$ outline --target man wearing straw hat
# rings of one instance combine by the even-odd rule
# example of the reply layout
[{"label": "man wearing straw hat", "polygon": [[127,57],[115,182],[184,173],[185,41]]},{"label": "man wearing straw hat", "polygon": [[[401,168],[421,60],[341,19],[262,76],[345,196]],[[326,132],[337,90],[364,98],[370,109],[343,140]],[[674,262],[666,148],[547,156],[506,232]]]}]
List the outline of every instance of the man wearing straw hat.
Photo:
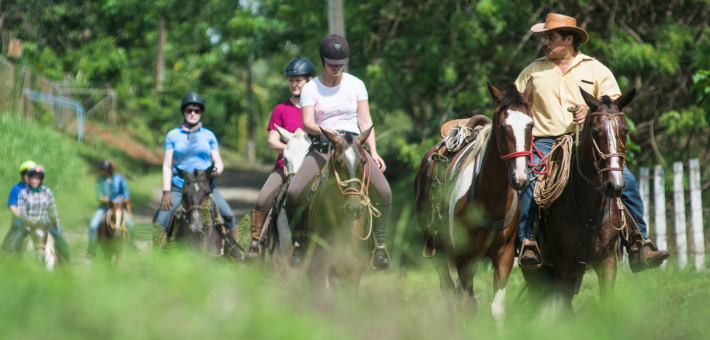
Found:
[{"label": "man wearing straw hat", "polygon": [[[581,97],[580,87],[597,98],[606,95],[613,99],[620,96],[621,92],[614,76],[609,69],[595,59],[580,53],[579,46],[588,42],[588,33],[583,29],[576,26],[576,19],[561,14],[549,13],[545,22],[533,25],[531,31],[543,34],[544,41],[543,46],[545,57],[537,59],[523,70],[515,82],[519,91],[524,91],[528,78],[533,77],[534,91],[531,105],[534,121],[533,133],[535,146],[545,154],[549,154],[553,143],[559,136],[574,132],[576,124],[582,124],[589,109]],[[657,267],[670,255],[664,250],[658,250],[652,240],[646,238],[646,223],[643,218],[643,206],[638,187],[638,181],[625,165],[624,173],[626,187],[622,195],[622,200],[639,228],[643,249],[639,249],[636,243],[632,243],[628,248],[631,269],[635,272]],[[521,209],[518,240],[522,243],[518,262],[523,269],[535,268],[542,262],[537,245],[530,241],[536,205],[533,196],[535,181],[520,196]],[[533,152],[533,164],[537,164],[541,159]]]}]

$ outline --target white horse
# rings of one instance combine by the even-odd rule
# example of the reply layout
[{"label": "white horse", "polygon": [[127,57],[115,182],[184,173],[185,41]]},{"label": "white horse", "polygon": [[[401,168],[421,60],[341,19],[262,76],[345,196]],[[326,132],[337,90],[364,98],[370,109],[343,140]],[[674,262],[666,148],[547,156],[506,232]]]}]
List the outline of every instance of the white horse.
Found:
[{"label": "white horse", "polygon": [[[290,132],[276,125],[276,130],[286,142],[286,146],[284,150],[283,155],[285,162],[285,167],[284,171],[289,181],[302,165],[303,161],[309,150],[311,143],[307,133],[299,128],[293,133]],[[285,203],[284,198],[276,221],[279,237],[279,246],[275,248],[272,258],[274,266],[278,274],[285,278],[287,275],[289,266],[288,261],[293,249],[289,224],[284,207]],[[282,195],[276,195],[278,199]]]},{"label": "white horse", "polygon": [[58,261],[58,256],[56,252],[54,238],[48,230],[50,226],[38,227],[28,227],[30,234],[25,244],[26,253],[33,257],[34,259],[39,261],[47,270],[52,271],[55,269]]}]

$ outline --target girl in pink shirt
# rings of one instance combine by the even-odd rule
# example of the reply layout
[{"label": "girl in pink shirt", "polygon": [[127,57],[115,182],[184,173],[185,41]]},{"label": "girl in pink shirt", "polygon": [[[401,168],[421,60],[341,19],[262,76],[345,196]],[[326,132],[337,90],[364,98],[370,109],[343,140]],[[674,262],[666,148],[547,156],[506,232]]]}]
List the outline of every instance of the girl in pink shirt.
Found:
[{"label": "girl in pink shirt", "polygon": [[295,58],[288,63],[285,74],[288,78],[288,82],[292,97],[277,105],[272,112],[268,128],[268,143],[269,149],[278,154],[275,166],[261,190],[252,213],[252,241],[250,248],[251,256],[256,256],[257,247],[264,221],[276,197],[279,187],[287,181],[284,171],[284,165],[283,152],[286,145],[276,130],[275,125],[293,133],[299,128],[303,129],[300,99],[302,89],[315,75],[315,69],[311,62],[304,58]]}]

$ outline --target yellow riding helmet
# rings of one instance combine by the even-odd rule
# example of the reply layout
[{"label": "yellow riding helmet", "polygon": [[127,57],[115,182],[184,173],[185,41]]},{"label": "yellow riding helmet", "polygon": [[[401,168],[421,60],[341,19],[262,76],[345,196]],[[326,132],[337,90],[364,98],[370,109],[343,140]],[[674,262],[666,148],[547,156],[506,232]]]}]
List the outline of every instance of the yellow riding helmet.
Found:
[{"label": "yellow riding helmet", "polygon": [[36,166],[36,163],[33,161],[29,160],[24,162],[23,162],[20,167],[20,171],[21,173],[26,171]]}]

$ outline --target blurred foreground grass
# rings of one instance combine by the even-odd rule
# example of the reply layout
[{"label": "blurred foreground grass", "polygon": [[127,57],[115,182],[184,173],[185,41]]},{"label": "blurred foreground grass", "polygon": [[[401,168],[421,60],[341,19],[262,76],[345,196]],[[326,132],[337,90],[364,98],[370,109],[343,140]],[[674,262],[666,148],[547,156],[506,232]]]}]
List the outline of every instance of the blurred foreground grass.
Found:
[{"label": "blurred foreground grass", "polygon": [[581,294],[575,301],[576,319],[564,316],[532,315],[530,307],[518,300],[523,283],[518,269],[512,276],[508,290],[506,326],[502,333],[496,332],[490,313],[492,274],[483,263],[474,285],[479,304],[479,316],[466,315],[453,318],[441,298],[436,274],[430,267],[386,272],[366,271],[357,301],[339,298],[322,300],[313,297],[295,280],[289,284],[274,281],[268,271],[251,266],[235,265],[189,253],[174,253],[168,258],[144,251],[130,256],[115,270],[96,262],[88,268],[72,268],[70,274],[48,273],[27,263],[22,266],[8,260],[0,261],[0,334],[7,339],[214,339],[220,338],[289,339],[545,339],[706,339],[710,328],[710,280],[707,274],[656,270],[634,275],[626,271],[620,272],[614,302],[599,303],[596,277],[588,272]]}]

